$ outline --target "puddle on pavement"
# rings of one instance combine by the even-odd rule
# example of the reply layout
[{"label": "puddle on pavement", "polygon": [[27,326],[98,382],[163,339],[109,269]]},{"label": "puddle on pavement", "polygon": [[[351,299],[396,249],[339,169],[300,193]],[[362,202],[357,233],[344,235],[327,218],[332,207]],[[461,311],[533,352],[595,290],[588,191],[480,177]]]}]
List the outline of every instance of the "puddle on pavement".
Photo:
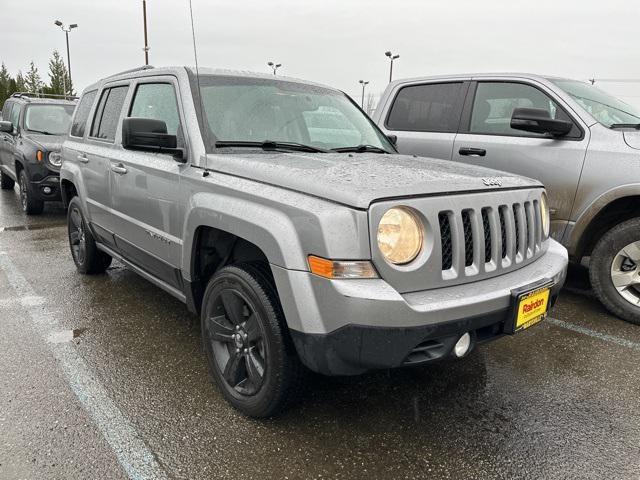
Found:
[{"label": "puddle on pavement", "polygon": [[14,226],[0,227],[0,232],[8,231],[26,231],[39,230],[51,228],[61,227],[65,225],[64,223],[50,223],[46,224],[22,225]]},{"label": "puddle on pavement", "polygon": [[48,342],[51,343],[57,344],[70,342],[79,337],[87,330],[83,328],[67,330],[62,331],[52,332],[48,337]]}]

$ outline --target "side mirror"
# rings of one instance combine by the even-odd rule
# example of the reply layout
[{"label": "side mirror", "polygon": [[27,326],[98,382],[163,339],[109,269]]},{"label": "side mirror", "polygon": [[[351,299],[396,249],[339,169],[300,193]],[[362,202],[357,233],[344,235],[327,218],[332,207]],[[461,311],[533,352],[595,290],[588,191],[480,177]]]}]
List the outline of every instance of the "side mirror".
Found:
[{"label": "side mirror", "polygon": [[563,136],[568,134],[573,128],[573,124],[568,121],[551,119],[549,112],[545,109],[531,108],[516,108],[513,112],[510,124],[511,128],[513,129],[542,134],[549,134],[553,136]]},{"label": "side mirror", "polygon": [[0,132],[6,133],[10,133],[10,135],[14,131],[12,123],[8,121],[0,121]]},{"label": "side mirror", "polygon": [[397,135],[390,134],[388,135],[387,136],[388,139],[394,146],[397,145],[397,141],[398,139]]},{"label": "side mirror", "polygon": [[184,160],[184,150],[177,148],[177,135],[172,135],[167,133],[167,127],[165,122],[160,120],[145,118],[130,117],[123,120],[122,131],[122,144],[125,149],[157,152],[174,154],[180,160]]}]

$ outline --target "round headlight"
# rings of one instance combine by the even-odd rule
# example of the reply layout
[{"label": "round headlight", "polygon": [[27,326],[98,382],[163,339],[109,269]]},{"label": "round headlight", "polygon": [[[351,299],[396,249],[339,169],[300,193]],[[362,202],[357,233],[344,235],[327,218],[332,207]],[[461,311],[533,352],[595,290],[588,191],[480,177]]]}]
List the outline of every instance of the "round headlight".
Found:
[{"label": "round headlight", "polygon": [[55,167],[60,167],[62,163],[62,156],[60,152],[51,152],[48,157],[48,160],[51,165]]},{"label": "round headlight", "polygon": [[409,263],[416,258],[422,249],[423,239],[423,230],[422,225],[418,217],[410,209],[402,207],[395,207],[388,210],[383,216],[378,226],[377,239],[378,246],[384,257],[387,261],[396,265]]},{"label": "round headlight", "polygon": [[540,199],[541,221],[543,233],[544,238],[548,237],[550,232],[550,216],[547,198],[547,194],[543,192]]}]

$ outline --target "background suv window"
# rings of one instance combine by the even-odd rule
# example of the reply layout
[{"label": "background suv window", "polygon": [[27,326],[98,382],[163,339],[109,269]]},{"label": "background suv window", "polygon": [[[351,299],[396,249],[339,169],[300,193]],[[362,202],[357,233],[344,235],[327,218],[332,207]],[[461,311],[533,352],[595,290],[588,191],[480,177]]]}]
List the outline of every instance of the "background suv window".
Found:
[{"label": "background suv window", "polygon": [[458,127],[462,108],[462,91],[463,83],[454,83],[432,84],[410,86],[402,88],[396,97],[387,120],[387,127],[391,130],[405,131],[456,132]]},{"label": "background suv window", "polygon": [[71,132],[71,136],[83,138],[92,105],[97,94],[97,91],[93,91],[85,94],[79,104],[72,122]]},{"label": "background suv window", "polygon": [[180,124],[176,95],[175,90],[172,84],[164,83],[155,83],[153,84],[141,84],[137,87],[129,115],[129,117],[149,118],[164,121],[167,126],[167,134],[177,135]]},{"label": "background suv window", "polygon": [[93,122],[90,136],[95,138],[114,141],[118,123],[128,89],[128,86],[118,86],[103,91]]},{"label": "background suv window", "polygon": [[571,122],[571,118],[549,97],[540,90],[532,86],[520,83],[496,82],[478,83],[474,101],[470,125],[470,133],[518,136],[547,136],[543,134],[537,134],[510,128],[511,118],[515,108],[536,108],[546,110],[552,119],[559,119]]}]

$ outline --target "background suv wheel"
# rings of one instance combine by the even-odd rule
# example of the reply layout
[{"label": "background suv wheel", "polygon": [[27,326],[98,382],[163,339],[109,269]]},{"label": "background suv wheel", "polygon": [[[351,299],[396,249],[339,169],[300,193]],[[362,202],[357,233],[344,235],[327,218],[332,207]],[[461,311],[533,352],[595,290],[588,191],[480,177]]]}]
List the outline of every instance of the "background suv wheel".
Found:
[{"label": "background suv wheel", "polygon": [[34,198],[34,194],[25,170],[21,170],[19,176],[20,198],[23,211],[28,215],[36,215],[42,213],[44,206],[44,201]]},{"label": "background suv wheel", "polygon": [[618,225],[603,235],[596,245],[591,255],[590,268],[590,279],[596,295],[606,308],[614,314],[627,321],[640,325],[640,218],[634,218]]}]

